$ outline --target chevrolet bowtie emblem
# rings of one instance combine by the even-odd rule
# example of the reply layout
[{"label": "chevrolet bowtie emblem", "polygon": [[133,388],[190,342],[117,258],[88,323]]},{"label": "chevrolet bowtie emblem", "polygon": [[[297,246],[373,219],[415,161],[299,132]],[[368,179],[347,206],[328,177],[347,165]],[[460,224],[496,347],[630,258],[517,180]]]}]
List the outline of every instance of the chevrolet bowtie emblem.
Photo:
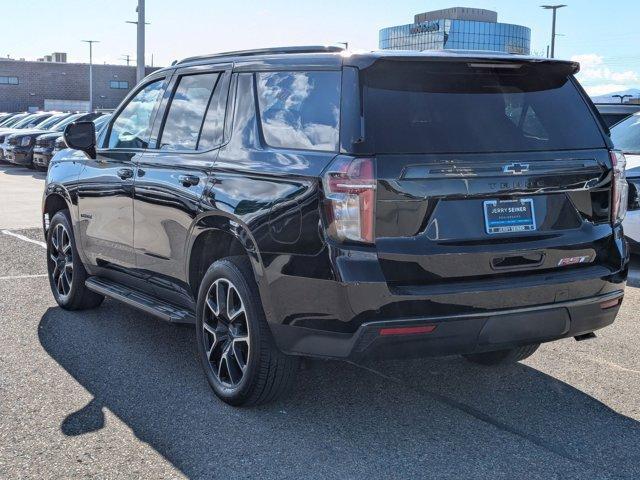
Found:
[{"label": "chevrolet bowtie emblem", "polygon": [[503,168],[503,172],[506,173],[510,173],[515,175],[519,175],[521,174],[529,171],[529,165],[527,164],[515,163],[507,165],[506,164]]}]

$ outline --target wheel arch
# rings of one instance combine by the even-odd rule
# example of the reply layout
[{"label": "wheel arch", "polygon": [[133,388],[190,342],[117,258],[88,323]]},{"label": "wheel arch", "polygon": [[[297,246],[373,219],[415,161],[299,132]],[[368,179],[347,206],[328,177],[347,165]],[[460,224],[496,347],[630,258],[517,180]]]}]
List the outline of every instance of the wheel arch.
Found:
[{"label": "wheel arch", "polygon": [[44,219],[47,214],[49,223],[54,215],[60,211],[65,209],[69,210],[72,221],[72,228],[75,221],[74,214],[73,216],[72,202],[69,193],[62,186],[54,187],[48,186],[44,197],[42,210],[43,230],[46,237],[47,228],[47,224]]},{"label": "wheel arch", "polygon": [[264,268],[257,244],[247,225],[236,218],[228,215],[217,213],[198,218],[192,227],[187,251],[186,264],[186,276],[193,294],[196,299],[201,280],[208,267],[216,260],[230,256],[246,256],[250,261],[256,281],[261,291],[264,283]]}]

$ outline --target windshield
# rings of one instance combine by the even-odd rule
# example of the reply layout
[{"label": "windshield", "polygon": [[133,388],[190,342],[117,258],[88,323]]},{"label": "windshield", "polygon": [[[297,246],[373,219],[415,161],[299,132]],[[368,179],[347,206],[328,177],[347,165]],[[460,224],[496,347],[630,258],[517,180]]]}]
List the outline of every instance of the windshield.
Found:
[{"label": "windshield", "polygon": [[527,64],[514,64],[504,68],[486,67],[479,64],[427,62],[385,61],[375,64],[364,72],[365,141],[373,143],[373,151],[380,153],[476,153],[605,148],[604,138],[592,113],[563,66],[531,66]]},{"label": "windshield", "polygon": [[39,124],[49,117],[49,115],[34,114],[26,117],[14,125],[13,128],[18,128],[18,129],[26,127],[33,127]]},{"label": "windshield", "polygon": [[40,129],[46,130],[53,126],[69,115],[69,114],[64,113],[62,114],[56,114],[50,117],[46,120],[41,123],[38,127]]},{"label": "windshield", "polygon": [[611,128],[611,137],[614,147],[626,153],[640,153],[640,115],[636,114],[622,121]]},{"label": "windshield", "polygon": [[28,115],[26,114],[19,114],[7,120],[0,125],[2,127],[9,127],[14,125],[18,122],[23,119]]},{"label": "windshield", "polygon": [[60,132],[64,131],[65,127],[69,124],[81,117],[85,115],[86,114],[81,113],[79,114],[75,114],[68,117],[58,123],[53,127],[50,129],[56,132]]}]

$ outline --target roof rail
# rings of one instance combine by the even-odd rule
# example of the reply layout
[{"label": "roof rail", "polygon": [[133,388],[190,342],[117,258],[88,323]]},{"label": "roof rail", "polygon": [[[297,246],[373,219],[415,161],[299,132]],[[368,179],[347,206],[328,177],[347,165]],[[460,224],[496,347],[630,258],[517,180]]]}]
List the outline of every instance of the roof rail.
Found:
[{"label": "roof rail", "polygon": [[189,57],[176,62],[177,65],[196,61],[220,58],[221,57],[262,55],[277,54],[315,53],[328,53],[341,52],[345,50],[343,46],[325,45],[313,45],[309,46],[299,46],[279,47],[245,50],[225,52],[207,55]]}]

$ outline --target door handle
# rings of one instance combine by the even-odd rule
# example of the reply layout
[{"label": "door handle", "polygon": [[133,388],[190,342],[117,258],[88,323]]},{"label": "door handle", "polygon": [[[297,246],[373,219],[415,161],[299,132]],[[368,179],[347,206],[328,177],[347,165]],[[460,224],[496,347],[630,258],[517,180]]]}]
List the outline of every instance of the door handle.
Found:
[{"label": "door handle", "polygon": [[188,188],[189,187],[197,185],[200,183],[200,177],[199,177],[195,175],[180,175],[178,178],[180,182],[184,186]]},{"label": "door handle", "polygon": [[133,177],[133,169],[127,168],[122,168],[117,171],[117,176],[123,180],[125,180]]}]

